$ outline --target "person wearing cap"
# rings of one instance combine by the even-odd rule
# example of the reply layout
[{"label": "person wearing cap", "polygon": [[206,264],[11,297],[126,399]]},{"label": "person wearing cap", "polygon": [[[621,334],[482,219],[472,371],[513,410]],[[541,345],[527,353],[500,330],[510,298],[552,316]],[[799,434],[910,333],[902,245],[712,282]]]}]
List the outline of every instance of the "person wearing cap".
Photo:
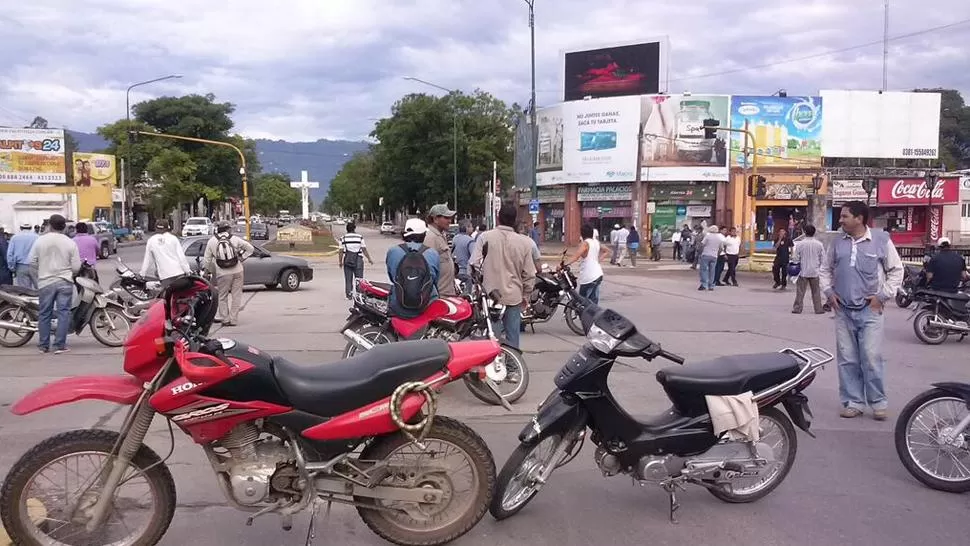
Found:
[{"label": "person wearing cap", "polygon": [[964,259],[961,254],[952,250],[949,238],[941,237],[937,243],[939,250],[929,261],[925,266],[928,285],[930,289],[946,292],[955,293],[959,291],[961,282],[970,279]]},{"label": "person wearing cap", "polygon": [[[418,218],[411,218],[406,221],[403,236],[404,246],[411,250],[421,251],[430,271],[433,281],[431,301],[438,298],[437,285],[440,274],[440,257],[436,250],[424,244],[428,230],[425,221]],[[385,261],[389,280],[392,286],[389,301],[389,310],[391,315],[406,318],[413,318],[421,314],[420,312],[408,311],[400,308],[395,297],[395,283],[397,270],[401,262],[407,254],[407,250],[400,245],[394,245],[387,250]]]},{"label": "person wearing cap", "polygon": [[612,231],[610,233],[610,241],[612,252],[610,263],[615,266],[618,263],[619,249],[619,234],[620,226],[619,224],[615,224]]},{"label": "person wearing cap", "polygon": [[[227,326],[234,326],[238,324],[238,316],[242,303],[244,280],[244,271],[243,262],[255,252],[253,245],[241,238],[232,234],[230,223],[222,222],[218,224],[216,234],[211,237],[207,243],[203,254],[202,270],[213,274],[216,281],[219,297],[218,313],[215,321],[220,322]],[[226,268],[219,266],[217,256],[220,241],[228,241],[235,251],[237,259],[235,265]]]},{"label": "person wearing cap", "polygon": [[363,236],[356,232],[356,225],[353,221],[346,224],[346,225],[346,234],[338,238],[338,264],[344,274],[345,284],[345,297],[350,300],[355,278],[363,278],[364,268],[362,256],[373,266],[373,261],[370,256]]},{"label": "person wearing cap", "polygon": [[13,277],[11,269],[8,265],[7,260],[7,253],[9,242],[7,238],[6,227],[0,224],[0,285],[9,285],[13,283]]},{"label": "person wearing cap", "polygon": [[66,340],[70,323],[69,315],[75,294],[74,277],[81,269],[82,264],[77,247],[71,239],[64,234],[66,227],[66,219],[57,213],[49,218],[49,230],[37,239],[30,252],[29,261],[31,265],[37,272],[39,295],[38,324],[38,349],[43,353],[49,353],[52,320],[56,307],[57,325],[53,347],[56,355],[67,352]]},{"label": "person wearing cap", "polygon": [[29,259],[30,251],[40,235],[34,232],[31,223],[21,223],[19,232],[10,239],[6,254],[7,267],[13,273],[15,286],[32,289],[37,289],[36,273],[31,269]]},{"label": "person wearing cap", "polygon": [[171,226],[167,219],[161,219],[156,224],[156,233],[150,237],[146,243],[143,261],[140,273],[143,277],[148,275],[150,271],[156,272],[156,276],[161,282],[163,287],[167,287],[172,281],[185,275],[189,275],[192,271],[190,267],[178,238],[170,232]]},{"label": "person wearing cap", "polygon": [[457,292],[455,284],[456,272],[452,252],[445,234],[457,212],[449,209],[446,204],[437,204],[432,206],[428,214],[427,231],[424,244],[438,252],[440,260],[440,269],[438,283],[438,295],[443,296],[456,296]]}]

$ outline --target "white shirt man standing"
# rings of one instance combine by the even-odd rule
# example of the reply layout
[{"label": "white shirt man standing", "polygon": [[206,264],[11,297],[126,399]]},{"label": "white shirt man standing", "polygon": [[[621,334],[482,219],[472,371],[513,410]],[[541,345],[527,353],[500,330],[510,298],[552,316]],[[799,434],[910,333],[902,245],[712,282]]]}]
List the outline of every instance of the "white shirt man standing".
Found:
[{"label": "white shirt man standing", "polygon": [[252,255],[255,250],[251,244],[243,239],[232,234],[230,224],[223,223],[218,226],[216,235],[210,238],[205,248],[202,267],[204,271],[210,271],[214,272],[219,295],[219,304],[217,322],[221,322],[226,326],[234,326],[238,324],[238,316],[242,303],[242,295],[244,284],[244,274],[243,261]]},{"label": "white shirt man standing", "polygon": [[617,248],[616,265],[621,266],[623,265],[623,261],[626,256],[627,248],[627,242],[630,232],[625,226],[621,226],[619,230],[616,231],[616,240]]},{"label": "white shirt man standing", "polygon": [[171,227],[168,220],[163,219],[156,222],[156,234],[149,238],[147,242],[142,266],[140,272],[142,276],[147,276],[150,271],[155,271],[157,277],[166,287],[175,279],[192,272],[178,238],[170,232]]}]

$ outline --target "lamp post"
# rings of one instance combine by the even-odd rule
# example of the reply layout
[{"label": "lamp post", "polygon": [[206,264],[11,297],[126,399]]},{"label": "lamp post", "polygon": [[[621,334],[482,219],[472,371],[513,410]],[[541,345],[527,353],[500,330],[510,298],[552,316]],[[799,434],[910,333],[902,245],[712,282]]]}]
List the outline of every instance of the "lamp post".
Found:
[{"label": "lamp post", "polygon": [[126,154],[124,180],[121,186],[122,194],[122,204],[121,208],[122,224],[125,225],[125,206],[127,203],[126,185],[130,178],[131,162],[131,135],[130,116],[131,112],[130,101],[130,92],[137,87],[171,79],[179,79],[183,76],[179,74],[173,74],[153,79],[139,82],[129,85],[126,91]]},{"label": "lamp post", "polygon": [[815,193],[817,194],[820,190],[824,180],[824,176],[820,173],[816,173],[812,179],[812,185]]},{"label": "lamp post", "polygon": [[871,205],[871,197],[873,192],[876,188],[878,183],[878,179],[871,177],[866,177],[862,182],[863,189],[868,197],[866,202],[867,206]]},{"label": "lamp post", "polygon": [[[453,112],[453,188],[454,210],[458,211],[457,173],[458,127],[458,113],[456,107]],[[404,77],[405,80],[413,81],[448,92],[450,94],[456,93],[456,91],[415,77]]]},{"label": "lamp post", "polygon": [[536,0],[524,0],[528,6],[529,10],[530,43],[531,49],[531,85],[530,114],[532,151],[531,156],[531,199],[538,199],[537,180],[537,164],[538,130],[537,123],[536,82],[535,38],[534,4]]},{"label": "lamp post", "polygon": [[924,175],[925,186],[926,186],[928,193],[928,203],[927,228],[925,237],[927,246],[928,245],[932,244],[935,233],[933,233],[933,217],[934,215],[932,199],[933,201],[933,192],[939,180],[939,173],[932,171],[927,171]]}]

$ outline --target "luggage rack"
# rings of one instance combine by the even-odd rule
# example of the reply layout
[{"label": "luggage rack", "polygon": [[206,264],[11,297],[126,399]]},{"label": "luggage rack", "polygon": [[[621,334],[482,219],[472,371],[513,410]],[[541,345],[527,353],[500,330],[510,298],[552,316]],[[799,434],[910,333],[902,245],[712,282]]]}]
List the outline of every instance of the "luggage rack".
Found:
[{"label": "luggage rack", "polygon": [[358,290],[359,284],[362,279],[357,277],[353,282],[352,297],[353,301],[379,314],[386,315],[388,314],[388,300],[376,297]]},{"label": "luggage rack", "polygon": [[822,366],[834,360],[834,355],[828,351],[819,347],[810,347],[801,349],[785,348],[779,352],[791,355],[809,367],[817,367]]}]

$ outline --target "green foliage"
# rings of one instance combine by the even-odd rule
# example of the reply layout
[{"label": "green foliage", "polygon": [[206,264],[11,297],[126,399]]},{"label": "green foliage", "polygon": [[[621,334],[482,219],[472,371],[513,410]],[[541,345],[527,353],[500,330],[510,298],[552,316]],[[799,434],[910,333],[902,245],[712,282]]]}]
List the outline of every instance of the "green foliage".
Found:
[{"label": "green foliage", "polygon": [[482,91],[476,91],[470,95],[456,92],[444,97],[435,97],[424,94],[411,94],[398,101],[392,108],[392,115],[377,122],[371,136],[378,141],[368,152],[355,155],[334,178],[323,208],[329,212],[359,213],[361,204],[365,214],[377,214],[381,211],[380,198],[384,197],[384,207],[390,210],[426,211],[433,204],[446,202],[454,206],[454,142],[457,133],[457,171],[458,209],[461,214],[480,214],[484,212],[484,193],[491,180],[493,160],[498,162],[500,178],[511,179],[513,130],[512,125],[513,112],[505,103]]},{"label": "green foliage", "polygon": [[298,211],[302,208],[300,191],[290,186],[290,181],[287,175],[275,173],[257,175],[252,182],[252,189],[250,201],[252,211],[263,215],[276,216],[280,210]]}]

